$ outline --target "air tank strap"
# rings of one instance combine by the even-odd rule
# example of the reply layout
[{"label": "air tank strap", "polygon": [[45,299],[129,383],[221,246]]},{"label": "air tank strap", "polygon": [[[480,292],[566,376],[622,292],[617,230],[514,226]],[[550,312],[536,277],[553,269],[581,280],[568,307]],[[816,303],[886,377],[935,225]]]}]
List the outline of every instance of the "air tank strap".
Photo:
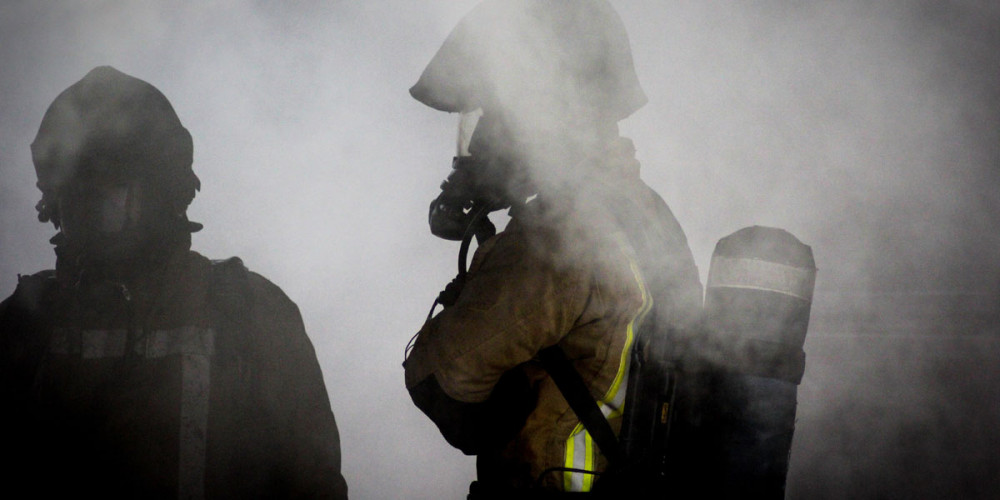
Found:
[{"label": "air tank strap", "polygon": [[617,438],[608,421],[604,416],[579,373],[572,365],[562,348],[556,345],[540,350],[537,356],[542,365],[549,374],[572,409],[590,434],[594,441],[611,464],[620,464],[624,456]]}]

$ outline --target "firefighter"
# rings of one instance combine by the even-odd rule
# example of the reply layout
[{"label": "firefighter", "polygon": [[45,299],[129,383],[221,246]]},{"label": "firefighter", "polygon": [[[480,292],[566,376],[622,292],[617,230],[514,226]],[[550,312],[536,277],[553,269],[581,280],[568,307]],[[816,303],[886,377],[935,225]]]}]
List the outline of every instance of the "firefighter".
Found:
[{"label": "firefighter", "polygon": [[274,283],[246,269],[238,258],[214,262],[191,250],[191,234],[202,226],[187,219],[186,210],[200,186],[192,167],[192,140],[165,96],[152,85],[108,67],[97,67],[58,96],[46,112],[31,149],[42,198],[37,206],[40,221],[55,224],[56,269],[20,277],[17,289],[0,307],[0,392],[4,406],[2,425],[5,486],[41,497],[220,498],[288,497],[347,498],[347,487],[340,471],[339,436],[318,363],[296,305]]},{"label": "firefighter", "polygon": [[[468,267],[438,298],[446,307],[422,326],[405,361],[405,383],[415,404],[433,420],[449,443],[477,459],[477,476],[469,498],[529,498],[592,491],[609,462],[569,404],[538,356],[553,345],[561,348],[615,433],[620,430],[631,350],[641,329],[655,323],[677,329],[693,328],[701,303],[702,285],[683,231],[662,198],[641,180],[633,142],[619,135],[617,124],[647,102],[635,74],[627,36],[618,15],[605,0],[486,0],[461,19],[410,91],[417,100],[437,110],[462,114],[460,137],[468,137],[429,213],[433,233],[465,242],[474,232],[483,238]],[[511,218],[504,230],[490,238],[489,222],[480,215],[507,206]]]}]

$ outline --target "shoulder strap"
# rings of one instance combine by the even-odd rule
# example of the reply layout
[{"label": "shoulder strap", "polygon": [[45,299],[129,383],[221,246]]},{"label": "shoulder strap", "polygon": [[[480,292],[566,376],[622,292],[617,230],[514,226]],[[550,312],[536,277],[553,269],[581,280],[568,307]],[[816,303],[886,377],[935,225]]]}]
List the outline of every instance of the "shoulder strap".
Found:
[{"label": "shoulder strap", "polygon": [[238,323],[245,320],[245,314],[250,310],[252,297],[249,286],[249,271],[238,257],[232,257],[224,260],[213,260],[211,266],[211,278],[209,287],[209,301],[212,307],[216,309],[230,319]]},{"label": "shoulder strap", "polygon": [[211,264],[207,304],[213,326],[216,330],[216,361],[219,369],[225,370],[225,366],[235,369],[240,381],[239,386],[232,393],[235,402],[245,414],[250,415],[261,410],[261,405],[258,399],[260,392],[260,353],[256,343],[260,337],[254,321],[254,295],[250,280],[250,272],[239,258],[232,257],[225,260],[213,260]]},{"label": "shoulder strap", "polygon": [[542,365],[552,378],[571,408],[583,424],[602,452],[612,464],[619,464],[624,457],[617,439],[608,421],[600,410],[580,374],[572,365],[562,348],[556,345],[541,350],[538,354],[538,358]]},{"label": "shoulder strap", "polygon": [[217,349],[221,349],[221,353],[243,358],[253,352],[253,338],[256,332],[253,318],[254,303],[250,280],[250,272],[239,258],[233,257],[225,260],[213,260],[211,265],[207,304],[212,322],[217,331]]}]

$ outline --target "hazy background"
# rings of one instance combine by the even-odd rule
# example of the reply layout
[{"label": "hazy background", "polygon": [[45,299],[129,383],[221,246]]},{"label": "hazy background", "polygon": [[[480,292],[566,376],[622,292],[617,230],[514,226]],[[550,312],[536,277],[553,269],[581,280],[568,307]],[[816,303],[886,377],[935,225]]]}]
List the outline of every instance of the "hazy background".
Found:
[{"label": "hazy background", "polygon": [[[987,0],[674,2],[614,1],[630,34],[637,71],[651,103],[621,124],[624,135],[634,138],[645,179],[666,198],[686,231],[704,280],[715,241],[743,226],[759,224],[785,228],[813,247],[819,271],[789,482],[790,498],[994,498],[1000,494],[1000,160],[1000,4]],[[345,473],[353,498],[463,498],[475,463],[447,445],[431,423],[411,405],[403,386],[403,348],[424,318],[436,293],[454,275],[457,244],[436,239],[427,231],[426,208],[450,166],[458,117],[425,108],[406,93],[450,30],[477,0],[329,2],[37,2],[10,0],[0,3],[0,296],[13,292],[18,274],[53,267],[52,225],[37,223],[34,207],[39,198],[28,149],[45,110],[56,95],[96,66],[109,64],[162,89],[195,139],[195,169],[203,185],[188,214],[206,228],[194,236],[194,248],[212,259],[240,255],[250,268],[270,278],[298,303],[324,371],[341,434]]]}]

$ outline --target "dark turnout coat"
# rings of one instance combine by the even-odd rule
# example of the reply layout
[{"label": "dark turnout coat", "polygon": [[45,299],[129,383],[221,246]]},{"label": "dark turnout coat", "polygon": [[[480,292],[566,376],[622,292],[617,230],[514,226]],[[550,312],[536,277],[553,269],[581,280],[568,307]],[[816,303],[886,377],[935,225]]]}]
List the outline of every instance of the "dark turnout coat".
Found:
[{"label": "dark turnout coat", "polygon": [[0,379],[4,409],[1,452],[5,457],[4,487],[50,495],[161,498],[347,497],[347,488],[340,471],[339,436],[315,354],[296,306],[276,285],[243,267],[238,258],[216,264],[186,248],[168,257],[161,266],[126,285],[69,270],[61,258],[59,269],[21,278],[16,292],[0,306]]}]

